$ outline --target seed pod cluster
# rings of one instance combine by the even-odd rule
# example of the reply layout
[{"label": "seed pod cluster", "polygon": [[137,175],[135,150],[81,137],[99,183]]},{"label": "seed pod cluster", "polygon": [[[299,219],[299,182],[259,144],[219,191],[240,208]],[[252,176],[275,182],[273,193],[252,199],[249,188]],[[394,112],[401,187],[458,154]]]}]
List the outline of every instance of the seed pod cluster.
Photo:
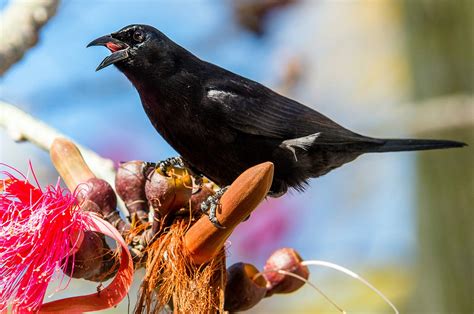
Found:
[{"label": "seed pod cluster", "polygon": [[256,267],[250,264],[242,263],[237,263],[228,268],[227,273],[227,280],[225,292],[225,302],[224,309],[229,312],[244,311],[254,307],[262,298],[271,296],[276,293],[281,294],[294,292],[306,283],[302,280],[281,272],[282,271],[294,274],[307,280],[309,276],[309,271],[307,267],[301,264],[302,260],[300,256],[294,249],[288,248],[283,248],[274,252],[268,259],[265,264],[263,272],[259,272]]},{"label": "seed pod cluster", "polygon": [[[115,186],[117,193],[124,201],[131,216],[145,223],[150,216],[148,211],[154,210],[152,228],[132,235],[134,240],[130,243],[130,250],[136,253],[134,259],[137,266],[143,261],[143,251],[155,235],[173,222],[171,218],[183,208],[190,211],[192,215],[200,213],[201,203],[214,193],[214,185],[208,181],[199,185],[199,189],[193,193],[193,179],[187,169],[179,167],[172,167],[165,173],[151,164],[141,161],[131,161],[121,164],[117,172]],[[222,210],[217,212],[217,217],[225,229],[216,228],[206,216],[196,220],[186,232],[184,239],[185,253],[197,269],[209,262],[221,251],[226,240],[236,226],[250,214],[267,194],[272,182],[273,174],[273,163],[263,163],[247,170],[238,177],[223,196],[221,200]],[[262,272],[251,264],[237,263],[228,268],[225,289],[224,309],[231,312],[248,310],[253,307],[262,299],[277,293],[290,293],[300,288],[309,275],[307,267],[301,265],[302,259],[294,249],[284,248],[273,253],[267,261]],[[53,144],[50,151],[53,163],[70,189],[75,190],[78,186],[82,209],[95,212],[102,215],[122,233],[130,228],[129,222],[122,220],[116,208],[117,200],[115,192],[106,181],[96,178],[85,163],[77,147],[70,140],[58,139]],[[87,231],[82,236],[82,241],[67,266],[66,273],[73,277],[102,282],[116,273],[116,257],[101,235]],[[298,275],[300,279],[287,274]]]},{"label": "seed pod cluster", "polygon": [[[150,239],[171,222],[174,214],[183,209],[187,211],[191,208],[190,205],[198,202],[193,200],[197,197],[199,202],[207,196],[214,192],[202,187],[207,194],[200,192],[193,196],[193,179],[188,170],[180,167],[171,167],[164,173],[154,164],[142,161],[135,160],[122,163],[117,171],[115,183],[117,193],[125,203],[130,214],[130,218],[133,222],[135,217],[142,223],[148,222],[150,218],[149,212],[152,210],[152,228],[146,231],[139,241],[133,242],[131,250],[134,254],[136,261],[140,260],[140,251],[144,250],[147,244],[143,237]],[[135,248],[134,242],[139,244]],[[193,213],[197,212],[192,208]],[[194,207],[199,207],[196,203]]]},{"label": "seed pod cluster", "polygon": [[193,185],[191,176],[186,169],[173,167],[164,175],[159,168],[155,168],[152,164],[142,161],[130,161],[121,164],[117,172],[115,184],[117,193],[125,203],[130,214],[136,213],[139,219],[145,222],[148,218],[149,207],[153,209],[157,218],[162,218],[188,205],[192,195],[192,189]]}]

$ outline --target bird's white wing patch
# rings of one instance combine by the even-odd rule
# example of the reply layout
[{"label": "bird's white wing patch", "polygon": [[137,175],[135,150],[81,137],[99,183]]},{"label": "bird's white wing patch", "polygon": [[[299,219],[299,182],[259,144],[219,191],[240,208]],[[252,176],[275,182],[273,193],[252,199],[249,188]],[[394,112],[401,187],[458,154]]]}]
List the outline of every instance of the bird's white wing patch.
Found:
[{"label": "bird's white wing patch", "polygon": [[295,148],[299,148],[305,151],[307,151],[313,144],[316,139],[320,136],[320,132],[319,132],[307,136],[294,139],[291,139],[283,141],[280,145],[280,147],[286,149],[290,150],[293,154],[296,161],[298,161]]},{"label": "bird's white wing patch", "polygon": [[213,99],[217,101],[221,101],[224,100],[229,97],[233,97],[237,96],[237,95],[231,92],[219,90],[216,90],[212,89],[207,92],[207,97]]}]

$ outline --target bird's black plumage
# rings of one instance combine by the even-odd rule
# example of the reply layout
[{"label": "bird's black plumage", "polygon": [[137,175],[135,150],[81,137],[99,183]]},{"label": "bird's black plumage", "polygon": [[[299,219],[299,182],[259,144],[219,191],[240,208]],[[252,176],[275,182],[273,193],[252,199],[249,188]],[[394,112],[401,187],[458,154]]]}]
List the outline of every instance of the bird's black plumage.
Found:
[{"label": "bird's black plumage", "polygon": [[274,181],[270,192],[277,195],[283,194],[290,188],[302,189],[309,178],[321,176],[366,152],[407,151],[465,146],[463,143],[443,140],[379,139],[363,136],[348,130],[316,111],[277,93],[260,84],[200,59],[172,41],[154,27],[143,25],[130,25],[113,34],[99,38],[88,45],[106,45],[113,53],[102,62],[98,69],[113,64],[128,77],[138,91],[145,111],[153,125],[164,138],[183,158],[187,164],[220,185],[228,185],[247,168],[265,161],[272,161],[275,166]]}]

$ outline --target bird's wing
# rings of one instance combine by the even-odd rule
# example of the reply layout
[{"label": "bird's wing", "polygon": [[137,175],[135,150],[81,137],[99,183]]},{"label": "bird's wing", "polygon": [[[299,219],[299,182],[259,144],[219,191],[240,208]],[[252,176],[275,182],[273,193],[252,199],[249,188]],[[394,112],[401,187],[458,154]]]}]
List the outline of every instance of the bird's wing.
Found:
[{"label": "bird's wing", "polygon": [[242,79],[234,81],[228,80],[215,84],[209,84],[206,88],[206,101],[219,107],[222,112],[222,118],[226,120],[227,125],[240,132],[247,134],[283,140],[300,138],[313,134],[319,133],[315,143],[328,144],[342,144],[358,142],[378,142],[378,140],[359,135],[344,128],[320,113],[295,101],[278,94],[258,83]]}]

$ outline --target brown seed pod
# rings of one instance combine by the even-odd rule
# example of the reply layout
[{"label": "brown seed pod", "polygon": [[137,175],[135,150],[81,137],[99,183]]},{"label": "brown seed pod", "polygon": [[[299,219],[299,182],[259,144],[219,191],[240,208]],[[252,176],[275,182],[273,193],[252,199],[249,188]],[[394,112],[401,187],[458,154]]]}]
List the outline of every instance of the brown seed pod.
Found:
[{"label": "brown seed pod", "polygon": [[173,210],[182,208],[187,206],[192,195],[193,185],[192,178],[187,169],[181,168],[171,168],[170,172],[169,172],[174,181],[174,186],[176,187],[175,198],[173,205]]},{"label": "brown seed pod", "polygon": [[266,287],[267,282],[263,276],[258,276],[259,272],[257,268],[250,264],[244,263],[236,263],[229,267],[227,271],[227,281],[225,291],[225,300],[224,309],[231,312],[248,310],[256,305],[265,295],[267,290]]},{"label": "brown seed pod", "polygon": [[84,185],[79,187],[85,192],[80,194],[83,200],[92,202],[96,205],[99,210],[99,213],[108,221],[121,232],[128,229],[129,225],[124,222],[121,218],[119,213],[116,208],[117,204],[117,198],[115,193],[110,184],[104,180],[95,177],[88,180]]},{"label": "brown seed pod", "polygon": [[201,186],[201,187],[199,191],[191,196],[190,201],[190,208],[193,214],[194,213],[199,213],[201,210],[201,203],[207,199],[210,196],[215,194],[215,192],[212,187],[213,187],[213,183],[206,183]]},{"label": "brown seed pod", "polygon": [[116,210],[117,203],[117,199],[114,191],[108,182],[104,180],[95,177],[88,180],[85,185],[79,187],[84,189],[84,195],[82,195],[83,199],[89,200],[95,203],[100,209],[102,214],[105,216]]},{"label": "brown seed pod", "polygon": [[290,293],[295,291],[305,284],[305,282],[290,275],[283,274],[278,272],[280,270],[292,273],[308,280],[309,274],[309,269],[305,266],[301,265],[302,259],[298,253],[293,248],[283,248],[274,252],[268,259],[265,265],[263,274],[267,281],[267,292],[266,296],[270,296],[275,293]]},{"label": "brown seed pod", "polygon": [[192,183],[191,176],[179,168],[173,168],[168,176],[163,175],[159,170],[154,171],[149,174],[145,186],[145,192],[149,205],[152,206],[155,212],[155,221],[174,212],[187,205],[192,193]]},{"label": "brown seed pod", "polygon": [[135,212],[140,220],[145,221],[148,219],[148,206],[145,193],[146,175],[154,168],[144,161],[130,161],[121,164],[117,170],[115,181],[115,186],[117,193],[125,203],[131,217]]},{"label": "brown seed pod", "polygon": [[202,216],[195,224],[190,227],[185,236],[185,245],[190,258],[194,264],[203,264],[207,262],[217,255],[221,250],[225,242],[236,226],[247,218],[250,214],[266,196],[272,183],[274,166],[271,162],[266,162],[249,168],[245,171],[235,180],[224,194],[220,200],[220,210],[217,211],[217,219],[226,229],[216,228],[209,220],[208,216]]},{"label": "brown seed pod", "polygon": [[[65,272],[69,277],[88,279],[100,275],[100,271],[102,262],[102,256],[96,253],[99,251],[103,250],[103,237],[95,232],[85,231],[82,243],[80,247],[73,257],[69,257]],[[74,269],[72,269],[73,263],[74,261]]]}]

